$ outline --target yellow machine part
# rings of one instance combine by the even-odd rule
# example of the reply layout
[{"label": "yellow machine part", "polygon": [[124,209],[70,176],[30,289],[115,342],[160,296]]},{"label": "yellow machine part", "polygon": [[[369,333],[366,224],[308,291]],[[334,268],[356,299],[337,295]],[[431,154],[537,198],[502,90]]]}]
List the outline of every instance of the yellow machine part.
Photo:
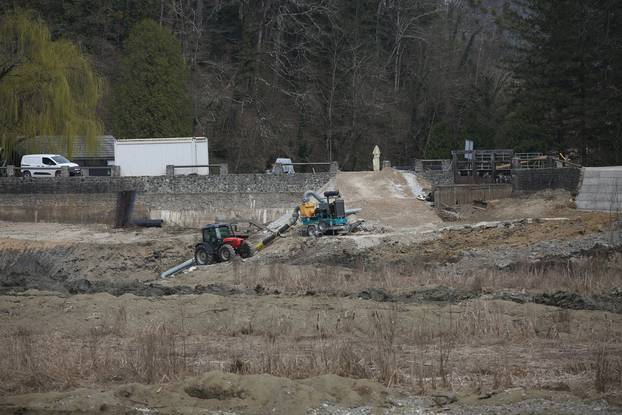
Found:
[{"label": "yellow machine part", "polygon": [[316,205],[312,202],[306,202],[308,203],[303,203],[299,206],[300,208],[300,215],[303,217],[311,217],[315,215]]}]

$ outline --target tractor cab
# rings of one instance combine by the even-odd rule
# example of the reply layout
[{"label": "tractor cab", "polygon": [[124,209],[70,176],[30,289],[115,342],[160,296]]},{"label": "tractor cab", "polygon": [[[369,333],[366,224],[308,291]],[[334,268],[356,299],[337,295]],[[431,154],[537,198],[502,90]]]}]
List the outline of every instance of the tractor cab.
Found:
[{"label": "tractor cab", "polygon": [[210,242],[214,243],[228,238],[235,237],[235,233],[230,224],[211,224],[206,226],[202,229],[203,239],[204,242]]},{"label": "tractor cab", "polygon": [[200,265],[207,265],[212,263],[229,261],[237,255],[243,258],[247,258],[253,256],[254,252],[252,246],[248,243],[246,235],[236,235],[236,234],[231,224],[218,223],[206,225],[202,230],[202,242],[195,246],[195,261]]}]

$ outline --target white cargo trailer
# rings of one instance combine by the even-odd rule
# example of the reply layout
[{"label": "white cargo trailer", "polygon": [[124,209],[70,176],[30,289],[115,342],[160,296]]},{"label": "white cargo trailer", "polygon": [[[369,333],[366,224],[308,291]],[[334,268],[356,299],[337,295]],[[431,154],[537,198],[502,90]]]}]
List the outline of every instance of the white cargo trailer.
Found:
[{"label": "white cargo trailer", "polygon": [[[153,176],[166,175],[166,165],[184,166],[209,165],[208,140],[204,137],[182,137],[180,138],[153,138],[116,140],[114,146],[115,165],[120,166],[120,176]],[[209,168],[205,167],[198,168],[175,168],[175,174],[194,174],[205,175],[209,174]]]}]

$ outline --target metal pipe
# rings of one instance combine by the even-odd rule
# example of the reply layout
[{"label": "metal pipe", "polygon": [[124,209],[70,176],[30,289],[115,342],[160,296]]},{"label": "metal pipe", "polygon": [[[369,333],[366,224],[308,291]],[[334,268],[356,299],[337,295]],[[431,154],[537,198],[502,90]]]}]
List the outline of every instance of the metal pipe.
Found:
[{"label": "metal pipe", "polygon": [[192,266],[195,262],[194,258],[192,258],[164,272],[160,273],[160,278],[163,279],[171,276]]}]

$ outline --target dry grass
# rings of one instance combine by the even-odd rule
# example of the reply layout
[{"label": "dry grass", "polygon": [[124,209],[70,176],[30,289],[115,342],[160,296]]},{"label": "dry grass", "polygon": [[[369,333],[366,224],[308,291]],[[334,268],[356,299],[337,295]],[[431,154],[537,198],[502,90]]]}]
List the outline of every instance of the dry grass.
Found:
[{"label": "dry grass", "polygon": [[607,293],[622,286],[622,254],[618,253],[612,255],[596,256],[569,261],[534,265],[527,262],[517,265],[511,270],[497,270],[493,269],[477,270],[456,273],[423,269],[401,265],[397,267],[387,264],[378,271],[370,272],[363,269],[351,269],[335,267],[290,266],[282,264],[259,265],[254,264],[244,267],[234,266],[234,284],[242,287],[253,288],[260,285],[271,292],[276,291],[284,293],[328,293],[334,295],[357,293],[370,287],[381,288],[391,293],[409,292],[425,286],[447,286],[474,293],[507,290],[541,292],[567,291],[587,295]]},{"label": "dry grass", "polygon": [[[460,305],[428,308],[413,315],[411,310],[397,304],[378,304],[363,315],[320,309],[306,320],[304,331],[294,328],[286,315],[276,311],[266,323],[252,322],[204,334],[187,332],[182,309],[174,324],[152,324],[137,332],[129,332],[123,321],[128,318],[124,310],[117,311],[105,326],[95,326],[86,338],[71,338],[57,334],[34,334],[26,329],[19,329],[6,335],[0,363],[0,383],[3,394],[71,388],[90,384],[139,382],[144,383],[165,382],[215,369],[226,370],[238,373],[264,373],[293,378],[301,378],[328,373],[358,378],[371,378],[390,386],[398,385],[421,392],[437,389],[477,389],[504,388],[514,385],[537,385],[549,376],[555,379],[563,373],[592,385],[596,391],[620,390],[621,369],[619,327],[607,323],[606,316],[599,329],[584,334],[574,327],[572,312],[558,311],[546,315],[524,312],[516,314],[515,304],[476,300]],[[584,353],[594,350],[592,363],[579,367],[571,363],[577,359],[576,351],[569,354],[562,351],[569,343]]]}]

